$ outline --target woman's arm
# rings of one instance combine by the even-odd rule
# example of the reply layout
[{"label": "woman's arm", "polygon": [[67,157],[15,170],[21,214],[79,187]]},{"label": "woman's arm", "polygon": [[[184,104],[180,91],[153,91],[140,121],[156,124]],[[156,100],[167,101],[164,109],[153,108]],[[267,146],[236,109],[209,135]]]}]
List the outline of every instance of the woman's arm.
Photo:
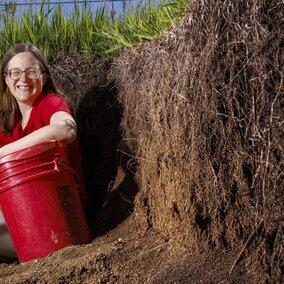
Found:
[{"label": "woman's arm", "polygon": [[53,114],[50,121],[50,125],[45,126],[20,139],[16,141],[6,145],[0,148],[0,156],[3,156],[13,152],[19,150],[32,146],[39,143],[49,141],[51,140],[64,141],[68,144],[74,141],[76,138],[77,133],[76,128],[76,124],[73,117],[66,112],[60,111]]}]

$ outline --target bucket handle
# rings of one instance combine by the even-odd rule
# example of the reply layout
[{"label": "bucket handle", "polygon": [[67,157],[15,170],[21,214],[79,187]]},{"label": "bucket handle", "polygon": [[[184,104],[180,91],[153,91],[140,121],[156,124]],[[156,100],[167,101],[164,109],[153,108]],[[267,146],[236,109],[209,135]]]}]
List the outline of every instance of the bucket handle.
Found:
[{"label": "bucket handle", "polygon": [[[58,159],[54,159],[53,161],[40,164],[40,167],[53,166],[53,171],[54,169],[57,173],[59,171],[58,164],[62,165],[64,163],[59,163]],[[16,173],[9,175],[9,179],[10,178],[16,175],[25,173],[26,172],[33,170],[39,167],[39,165],[37,165],[27,168],[24,169]],[[0,183],[4,180],[8,179],[6,178],[2,178],[1,180],[0,178]]]},{"label": "bucket handle", "polygon": [[[27,162],[27,161],[23,159],[24,160],[18,159],[20,160],[14,160],[18,163],[14,164],[12,164],[11,161],[5,162],[0,165],[5,165],[5,167],[2,167],[2,170],[0,170],[0,176],[1,174],[1,173],[7,171],[5,170],[10,169],[19,166],[25,165]],[[59,159],[61,156],[62,158],[61,154],[57,153],[54,154],[55,158],[55,159]],[[31,161],[37,160],[38,162],[38,156],[36,156],[34,157],[29,159],[29,163]],[[43,158],[49,157],[49,155],[45,155],[45,153],[44,153],[40,156],[41,160]],[[45,163],[41,163],[42,166]],[[29,169],[32,169],[32,167],[29,167]],[[8,163],[7,164],[7,165],[4,164]]]},{"label": "bucket handle", "polygon": [[[53,174],[58,173],[60,170],[58,166],[59,165],[64,167],[67,169],[72,170],[73,173],[76,173],[76,176],[79,177],[79,175],[70,167],[60,161],[57,160],[59,159],[55,159],[51,162],[41,164],[45,166],[48,165],[54,165],[54,168],[50,170],[43,171],[37,174],[35,174],[33,175],[34,179],[40,178]],[[27,178],[23,178],[22,180],[14,182],[13,184],[9,183],[9,187],[8,185],[1,186],[0,191],[0,193],[10,188],[21,184],[25,182],[30,178],[28,176]],[[34,168],[36,167],[31,167],[33,168],[26,169],[20,172],[21,173],[27,172],[29,170]],[[78,186],[77,183],[76,186]],[[18,172],[17,174],[19,174]]]},{"label": "bucket handle", "polygon": [[[27,178],[25,178],[19,181],[17,181],[11,184],[10,182],[9,185],[10,186],[1,186],[0,190],[0,194],[1,193],[6,190],[15,186],[17,186],[21,184],[26,182],[28,180],[28,176]],[[40,173],[33,175],[33,176],[35,179],[50,175],[59,172],[57,171],[53,169],[53,170],[44,171]]]},{"label": "bucket handle", "polygon": [[64,167],[73,173],[77,180],[75,181],[76,187],[79,187],[80,185],[81,179],[78,173],[73,168],[62,162],[62,160],[57,160],[57,163],[63,167]]}]

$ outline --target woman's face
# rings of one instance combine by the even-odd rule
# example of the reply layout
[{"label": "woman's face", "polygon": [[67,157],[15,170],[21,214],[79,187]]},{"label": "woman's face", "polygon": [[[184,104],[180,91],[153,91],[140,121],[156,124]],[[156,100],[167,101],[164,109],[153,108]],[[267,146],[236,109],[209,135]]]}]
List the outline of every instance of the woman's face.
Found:
[{"label": "woman's face", "polygon": [[5,78],[6,83],[10,91],[15,98],[19,104],[33,105],[34,102],[41,93],[43,86],[45,82],[45,74],[40,72],[41,70],[39,62],[33,55],[31,52],[23,52],[17,54],[9,61],[7,70],[7,74]]}]

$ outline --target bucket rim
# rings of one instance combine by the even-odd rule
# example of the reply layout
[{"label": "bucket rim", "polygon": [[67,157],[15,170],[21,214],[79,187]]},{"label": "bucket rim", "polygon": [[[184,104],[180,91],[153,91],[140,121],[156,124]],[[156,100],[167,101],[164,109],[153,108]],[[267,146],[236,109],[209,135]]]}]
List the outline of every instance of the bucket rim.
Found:
[{"label": "bucket rim", "polygon": [[18,161],[23,159],[27,159],[34,156],[38,155],[51,149],[58,147],[65,148],[63,143],[56,140],[49,140],[51,141],[47,141],[39,143],[23,149],[18,150],[3,156],[0,159],[0,165],[9,162],[13,160],[17,160]]}]

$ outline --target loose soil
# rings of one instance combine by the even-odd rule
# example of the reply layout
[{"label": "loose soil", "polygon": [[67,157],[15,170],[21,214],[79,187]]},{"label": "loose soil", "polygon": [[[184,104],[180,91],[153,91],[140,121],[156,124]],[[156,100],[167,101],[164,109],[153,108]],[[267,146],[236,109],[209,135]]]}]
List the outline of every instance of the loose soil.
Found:
[{"label": "loose soil", "polygon": [[242,262],[235,266],[231,274],[229,272],[239,252],[235,251],[216,251],[198,253],[181,244],[174,239],[170,239],[166,236],[152,229],[142,231],[136,224],[132,216],[111,231],[94,239],[92,243],[84,245],[67,247],[51,254],[43,259],[22,263],[0,263],[0,283],[7,283],[125,283],[149,283],[153,284],[170,283],[261,283],[257,279],[257,274],[251,271],[244,273],[245,268]]}]

